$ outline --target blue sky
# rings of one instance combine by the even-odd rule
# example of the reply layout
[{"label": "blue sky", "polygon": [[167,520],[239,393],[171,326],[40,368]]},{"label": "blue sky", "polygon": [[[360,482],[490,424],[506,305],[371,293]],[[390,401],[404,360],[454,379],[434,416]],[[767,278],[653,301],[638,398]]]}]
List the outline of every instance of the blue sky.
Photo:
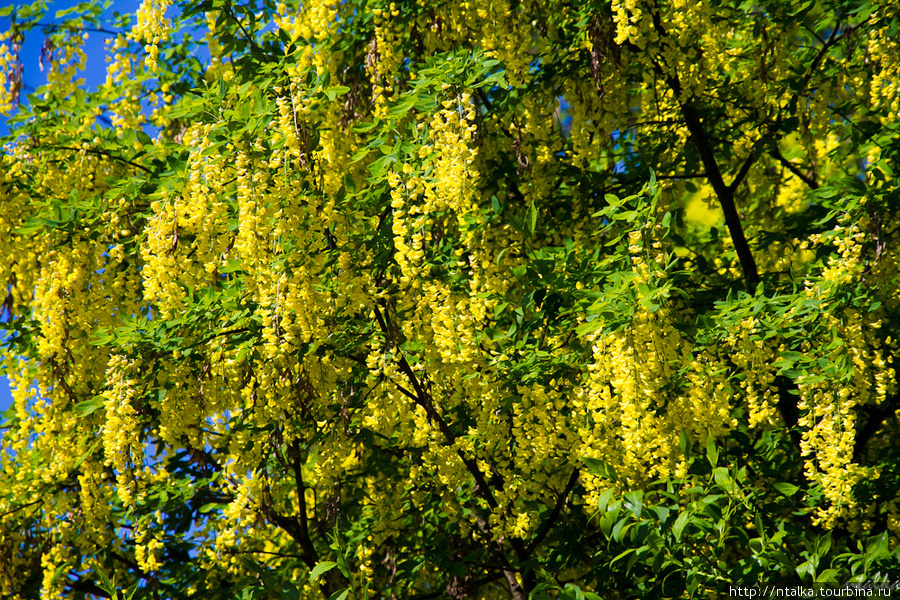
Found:
[{"label": "blue sky", "polygon": [[[22,101],[26,101],[25,95],[31,93],[46,81],[45,75],[40,68],[40,60],[43,37],[41,30],[32,30],[25,38],[20,54],[20,58],[23,64],[23,88]],[[106,65],[103,41],[109,37],[105,33],[88,33],[88,38],[85,43],[85,50],[87,57],[86,67],[80,76],[85,77],[87,87],[96,87],[104,81]],[[82,3],[74,0],[51,1],[48,17],[45,21],[49,24],[59,22],[55,17],[56,12]],[[123,13],[135,12],[140,5],[140,0],[114,0],[109,10]],[[0,8],[12,5],[22,6],[28,2],[0,0]],[[0,115],[0,136],[8,134],[5,116]],[[7,31],[10,25],[9,18],[1,18],[0,29]]]},{"label": "blue sky", "polygon": [[0,412],[4,411],[11,405],[12,401],[11,395],[9,387],[9,381],[5,376],[0,379]]},{"label": "blue sky", "polygon": [[[44,38],[40,30],[35,30],[26,35],[20,54],[20,58],[23,64],[23,81],[24,85],[22,101],[27,101],[25,95],[32,92],[46,81],[45,74],[38,68]],[[85,78],[87,87],[95,87],[104,81],[106,65],[103,42],[107,35],[99,33],[89,33],[85,46],[87,57],[86,67],[81,76]],[[140,0],[114,0],[110,10],[126,13],[136,11],[140,4]],[[0,412],[6,410],[12,402],[7,378],[0,376]],[[65,9],[80,3],[72,0],[50,2],[50,13],[46,22],[53,24],[56,11]],[[26,3],[21,0],[12,3],[8,0],[0,0],[0,8],[11,6],[21,6]],[[5,136],[8,132],[5,116],[0,115],[0,136]],[[0,21],[0,30],[7,31],[10,25],[9,19],[3,17]]]}]

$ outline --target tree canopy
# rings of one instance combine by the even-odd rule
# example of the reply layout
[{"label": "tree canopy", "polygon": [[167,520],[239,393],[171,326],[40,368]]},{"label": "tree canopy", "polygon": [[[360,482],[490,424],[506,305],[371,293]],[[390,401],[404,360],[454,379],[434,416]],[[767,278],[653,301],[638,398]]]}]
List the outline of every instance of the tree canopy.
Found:
[{"label": "tree canopy", "polygon": [[[892,178],[900,151],[900,4],[886,0],[590,0],[416,1],[145,0],[135,15],[114,13],[110,0],[55,11],[43,1],[0,9],[10,26],[0,41],[0,104],[11,126],[0,161],[0,266],[3,368],[12,382],[14,404],[0,420],[0,593],[10,598],[590,598],[706,597],[763,581],[862,582],[897,573],[900,554],[900,399],[893,361],[900,332],[898,194]],[[21,44],[32,31],[43,31],[46,84],[26,97],[22,88]],[[106,81],[97,87],[80,80],[86,35],[107,38]]]}]

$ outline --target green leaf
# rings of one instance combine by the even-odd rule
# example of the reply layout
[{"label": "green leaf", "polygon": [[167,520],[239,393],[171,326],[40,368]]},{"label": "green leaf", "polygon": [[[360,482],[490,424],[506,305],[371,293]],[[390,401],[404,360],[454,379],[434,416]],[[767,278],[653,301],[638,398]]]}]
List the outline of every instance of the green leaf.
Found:
[{"label": "green leaf", "polygon": [[346,86],[334,86],[329,88],[325,91],[326,95],[330,101],[334,101],[336,97],[343,95],[350,91],[350,88]]},{"label": "green leaf", "polygon": [[105,406],[105,397],[98,395],[91,399],[80,402],[74,406],[78,412],[80,417],[85,417],[91,414],[97,410]]},{"label": "green leaf", "polygon": [[774,484],[773,483],[773,487],[782,494],[788,497],[792,496],[798,492],[800,488],[798,486],[785,482],[778,482]]},{"label": "green leaf", "polygon": [[356,183],[354,178],[349,173],[345,173],[344,178],[344,186],[347,191],[352,194],[356,192]]},{"label": "green leaf", "polygon": [[726,491],[731,491],[734,489],[735,485],[728,468],[724,467],[716,467],[713,471],[714,482]]},{"label": "green leaf", "polygon": [[528,206],[526,219],[528,231],[532,236],[535,232],[537,217],[537,209],[535,206],[534,199],[532,198],[528,201]]},{"label": "green leaf", "polygon": [[348,595],[351,590],[351,587],[347,587],[342,590],[336,592],[331,595],[329,600],[344,600]]},{"label": "green leaf", "polygon": [[877,560],[889,556],[889,546],[887,532],[884,532],[879,535],[872,536],[868,539],[866,547],[866,552],[868,560]]},{"label": "green leaf", "polygon": [[617,474],[614,468],[604,460],[587,457],[582,457],[581,460],[587,467],[590,472],[594,474],[614,482],[618,480]]},{"label": "green leaf", "polygon": [[73,465],[73,470],[75,470],[91,455],[95,452],[102,442],[102,437],[99,437],[95,442],[83,455],[79,457]]},{"label": "green leaf", "polygon": [[802,578],[805,578],[805,576],[815,576],[815,567],[808,559],[795,568],[796,573]]},{"label": "green leaf", "polygon": [[682,455],[686,458],[690,458],[691,444],[686,429],[682,428],[679,438],[679,448]]},{"label": "green leaf", "polygon": [[614,526],[612,530],[612,539],[617,542],[621,542],[624,538],[627,533],[633,525],[633,523],[630,523],[624,518],[617,522]]},{"label": "green leaf", "polygon": [[608,489],[601,493],[598,502],[598,510],[601,512],[606,512],[607,507],[610,500],[615,492],[616,491],[612,489]]},{"label": "green leaf", "polygon": [[633,490],[625,493],[623,497],[623,503],[625,507],[633,513],[636,518],[640,518],[641,516],[643,505],[643,492],[639,490]]},{"label": "green leaf", "polygon": [[575,328],[576,335],[580,336],[584,336],[594,332],[602,328],[604,324],[602,320],[598,319],[594,319],[586,322],[582,324]]},{"label": "green leaf", "polygon": [[707,458],[711,466],[714,468],[718,465],[718,449],[715,443],[713,436],[707,436]]},{"label": "green leaf", "polygon": [[824,570],[816,576],[815,581],[817,583],[838,583],[837,577],[840,572],[838,569],[827,569]]},{"label": "green leaf", "polygon": [[689,521],[690,517],[689,513],[685,512],[680,512],[673,525],[672,530],[673,534],[678,542],[680,541],[683,534],[683,532]]},{"label": "green leaf", "polygon": [[314,582],[320,576],[336,567],[337,567],[337,563],[332,561],[322,561],[315,566],[310,573],[309,578],[310,582]]}]

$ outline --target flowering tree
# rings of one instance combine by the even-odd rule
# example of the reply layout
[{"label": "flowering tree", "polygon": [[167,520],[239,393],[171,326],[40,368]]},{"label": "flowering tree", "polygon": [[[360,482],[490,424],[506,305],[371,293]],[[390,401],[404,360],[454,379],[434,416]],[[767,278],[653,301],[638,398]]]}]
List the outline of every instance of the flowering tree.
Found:
[{"label": "flowering tree", "polygon": [[[859,0],[690,3],[674,0],[440,2],[215,0],[145,0],[136,15],[119,15],[93,2],[55,13],[42,2],[5,9],[1,108],[12,117],[0,171],[0,233],[4,368],[13,385],[14,405],[2,418],[0,490],[0,591],[12,598],[590,598],[703,596],[766,579],[830,582],[865,581],[898,565],[898,388],[892,360],[900,327],[897,168],[900,101],[900,9],[893,1]],[[42,29],[47,83],[24,101],[19,59],[23,34]],[[108,37],[107,81],[93,90],[79,81],[85,35]]]}]

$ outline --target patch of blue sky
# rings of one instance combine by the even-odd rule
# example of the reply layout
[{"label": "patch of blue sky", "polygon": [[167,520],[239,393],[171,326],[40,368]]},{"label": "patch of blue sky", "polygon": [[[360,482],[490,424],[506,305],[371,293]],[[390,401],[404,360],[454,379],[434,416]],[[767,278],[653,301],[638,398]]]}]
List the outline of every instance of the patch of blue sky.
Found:
[{"label": "patch of blue sky", "polygon": [[571,105],[564,96],[557,97],[558,107],[556,115],[557,120],[562,129],[564,136],[569,137],[574,119],[570,111]]},{"label": "patch of blue sky", "polygon": [[[58,16],[82,3],[75,0],[58,0],[51,3],[46,19],[25,34],[18,56],[23,68],[21,103],[28,105],[28,94],[33,94],[48,82],[45,61],[52,58],[46,52],[46,34],[51,32],[66,18]],[[75,75],[84,79],[83,89],[89,92],[98,90],[106,80],[108,57],[106,41],[120,33],[128,33],[125,29],[111,25],[100,28],[86,28],[83,32],[85,39],[83,48],[86,56],[85,67]],[[115,14],[134,14],[140,6],[140,0],[116,0],[102,17],[111,23],[116,19]],[[208,48],[202,44],[194,46],[193,55],[203,65],[211,59]],[[97,126],[102,127],[111,127],[111,114],[107,109],[97,117]],[[8,116],[0,115],[0,138],[10,133]],[[187,32],[196,38],[205,36],[208,30],[204,27]],[[158,128],[145,123],[144,132],[152,137],[158,134]],[[9,17],[0,19],[0,30],[8,30],[11,23]],[[149,117],[151,110],[145,95],[143,105],[145,116]],[[170,7],[166,16],[171,19],[176,15],[177,7]],[[267,24],[262,31],[269,31],[275,28],[275,24]],[[10,2],[0,0],[0,8],[9,6]],[[17,1],[13,5],[22,6]]]},{"label": "patch of blue sky", "polygon": [[[0,413],[3,413],[11,407],[13,401],[8,377],[4,376],[0,376]],[[2,431],[0,431],[0,436],[2,436]]]},{"label": "patch of blue sky", "polygon": [[[27,94],[32,94],[47,82],[47,66],[42,64],[47,57],[45,42],[45,33],[50,31],[63,20],[55,16],[81,3],[75,0],[62,0],[51,3],[51,8],[41,26],[30,30],[24,35],[19,56],[23,69],[21,102],[27,103]],[[102,31],[94,29],[85,32],[84,50],[87,58],[85,68],[76,75],[84,78],[86,90],[97,89],[106,79],[105,40],[115,33],[114,30]],[[119,12],[135,12],[140,5],[140,0],[116,0],[115,9]],[[9,129],[6,116],[0,115],[0,136],[9,135]],[[0,19],[0,29],[9,30],[11,24],[10,17]],[[0,7],[6,7],[11,4],[17,7],[21,6],[21,2],[5,2],[0,2]]]},{"label": "patch of blue sky", "polygon": [[[10,387],[9,379],[4,375],[0,375],[0,416],[11,407],[13,402]],[[8,307],[4,304],[0,310],[0,324],[8,323],[12,316]],[[10,337],[9,331],[4,328],[0,328],[0,349],[2,349],[8,341]],[[8,285],[6,290],[9,294],[11,286]],[[2,436],[2,430],[0,430],[0,436]]]}]

